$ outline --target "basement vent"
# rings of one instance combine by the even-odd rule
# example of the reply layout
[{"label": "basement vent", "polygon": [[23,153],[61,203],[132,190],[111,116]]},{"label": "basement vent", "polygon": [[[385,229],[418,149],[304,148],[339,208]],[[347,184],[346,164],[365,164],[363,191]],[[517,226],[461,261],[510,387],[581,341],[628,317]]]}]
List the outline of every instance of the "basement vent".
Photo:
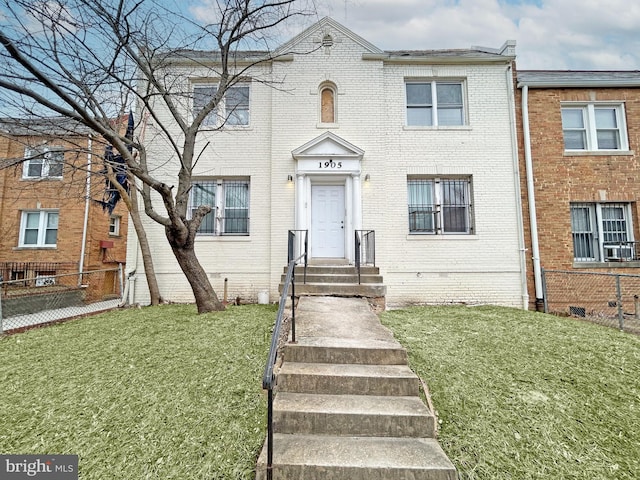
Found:
[{"label": "basement vent", "polygon": [[586,310],[584,307],[570,306],[569,308],[569,312],[571,316],[582,317],[586,317]]}]

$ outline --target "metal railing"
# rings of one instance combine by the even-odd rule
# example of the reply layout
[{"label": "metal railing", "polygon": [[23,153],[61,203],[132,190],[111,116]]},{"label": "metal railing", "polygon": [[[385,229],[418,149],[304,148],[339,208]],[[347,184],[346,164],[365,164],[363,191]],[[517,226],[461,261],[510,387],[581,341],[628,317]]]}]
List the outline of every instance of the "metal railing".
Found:
[{"label": "metal railing", "polygon": [[[291,342],[296,343],[295,318],[295,266],[302,260],[304,260],[306,277],[307,250],[306,231],[289,231],[289,258],[286,276],[283,286],[269,352],[266,366],[264,372],[262,385],[264,390],[268,391],[267,420],[267,480],[272,480],[273,450],[273,391],[275,384],[275,378],[274,371],[277,357],[279,340],[280,340],[286,300],[290,289],[291,293]],[[304,249],[301,254],[294,258],[291,258],[292,250],[292,232],[305,232]]]},{"label": "metal railing", "polygon": [[637,242],[626,241],[628,242],[606,242],[603,244],[604,256],[605,261],[610,262],[617,262],[634,261],[638,260]]},{"label": "metal railing", "polygon": [[7,288],[11,281],[22,282],[25,286],[35,283],[38,278],[77,272],[78,266],[77,262],[0,262],[0,282],[7,282],[3,284]]},{"label": "metal railing", "polygon": [[574,258],[576,262],[621,262],[640,261],[640,256],[638,249],[640,242],[630,241],[604,242],[601,247],[591,233],[573,233],[574,253]]},{"label": "metal railing", "polygon": [[306,278],[308,259],[308,230],[288,230],[288,252],[287,263],[289,264],[294,258],[299,260],[304,256],[304,266],[303,283],[306,283]]},{"label": "metal railing", "polygon": [[358,283],[361,284],[361,265],[371,265],[375,267],[375,230],[355,230],[355,264],[358,276]]}]

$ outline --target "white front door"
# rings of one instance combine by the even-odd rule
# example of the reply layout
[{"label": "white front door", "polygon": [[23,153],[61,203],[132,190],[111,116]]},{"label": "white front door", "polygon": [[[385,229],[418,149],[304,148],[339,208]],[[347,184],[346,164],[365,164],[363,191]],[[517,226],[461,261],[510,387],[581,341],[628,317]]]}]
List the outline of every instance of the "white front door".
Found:
[{"label": "white front door", "polygon": [[311,201],[311,256],[317,258],[344,258],[345,252],[345,204],[344,200],[345,190],[344,185],[312,185]]}]

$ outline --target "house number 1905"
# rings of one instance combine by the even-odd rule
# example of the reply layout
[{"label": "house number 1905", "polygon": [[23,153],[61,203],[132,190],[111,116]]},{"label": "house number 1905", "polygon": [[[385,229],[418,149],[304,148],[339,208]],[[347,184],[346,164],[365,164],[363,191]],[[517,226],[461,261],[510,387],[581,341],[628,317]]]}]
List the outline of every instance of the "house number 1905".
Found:
[{"label": "house number 1905", "polygon": [[319,161],[319,168],[322,169],[333,169],[337,168],[338,169],[342,168],[342,162],[340,161],[336,162],[332,160],[328,160],[330,161]]}]

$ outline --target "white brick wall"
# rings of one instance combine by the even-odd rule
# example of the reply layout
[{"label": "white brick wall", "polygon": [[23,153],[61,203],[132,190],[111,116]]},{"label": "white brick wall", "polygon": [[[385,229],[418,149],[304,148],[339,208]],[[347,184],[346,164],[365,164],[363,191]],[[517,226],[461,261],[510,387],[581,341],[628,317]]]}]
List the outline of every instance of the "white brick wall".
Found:
[{"label": "white brick wall", "polygon": [[[296,163],[290,152],[327,131],[326,127],[319,126],[319,85],[328,79],[337,85],[337,126],[329,130],[365,151],[362,161],[362,174],[370,174],[372,180],[362,185],[363,228],[376,230],[376,258],[388,288],[388,304],[462,302],[521,306],[520,275],[516,191],[506,65],[464,65],[436,66],[384,63],[379,60],[362,60],[366,47],[341,31],[332,29],[334,44],[328,55],[323,48],[306,55],[294,55],[294,61],[274,62],[270,71],[265,67],[253,74],[280,82],[277,89],[253,81],[251,88],[251,126],[203,134],[198,146],[211,142],[201,159],[195,174],[204,176],[239,175],[251,177],[250,237],[200,238],[196,250],[220,297],[225,277],[229,279],[229,298],[255,299],[258,292],[268,287],[273,300],[286,259],[287,231],[295,227],[295,186],[287,183],[287,175],[295,175]],[[443,236],[409,235],[407,213],[407,175],[436,175],[472,176],[476,234],[467,236]],[[405,128],[405,78],[452,78],[465,80],[469,126],[454,128]],[[162,228],[150,225],[149,233],[163,296],[176,301],[193,301],[190,290],[168,246]],[[164,180],[172,184],[175,167],[166,144],[153,135],[156,129],[148,127],[146,142]],[[315,50],[319,34],[306,36],[295,49],[302,52]],[[135,302],[149,301],[143,279],[138,280]],[[128,266],[134,266],[133,248],[129,249]],[[206,72],[196,71],[193,76],[204,76]]]}]

